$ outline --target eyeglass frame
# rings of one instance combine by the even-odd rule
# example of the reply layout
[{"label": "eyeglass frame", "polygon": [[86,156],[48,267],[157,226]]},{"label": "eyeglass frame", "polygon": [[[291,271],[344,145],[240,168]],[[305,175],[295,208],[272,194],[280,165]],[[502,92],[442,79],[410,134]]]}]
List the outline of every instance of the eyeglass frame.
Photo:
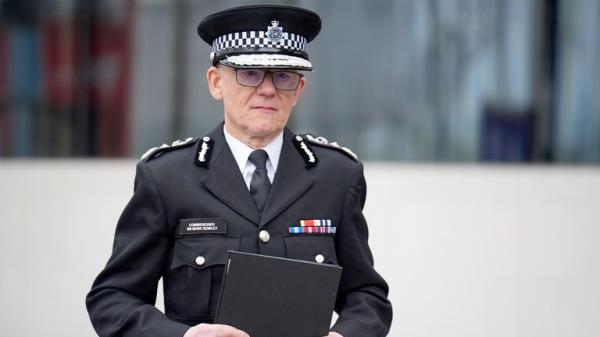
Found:
[{"label": "eyeglass frame", "polygon": [[[286,91],[293,91],[298,89],[301,80],[304,76],[304,74],[290,70],[280,69],[276,69],[254,68],[238,68],[227,66],[226,67],[230,68],[235,71],[236,75],[236,82],[241,86],[257,88],[263,83],[268,74],[270,74],[273,85],[277,90]],[[295,88],[291,89],[281,89],[276,86],[273,74],[280,72],[291,73],[299,75],[298,82]],[[251,85],[247,85],[240,83],[237,72],[241,70],[253,70],[260,71],[264,72],[263,78],[257,85],[253,86]]]}]

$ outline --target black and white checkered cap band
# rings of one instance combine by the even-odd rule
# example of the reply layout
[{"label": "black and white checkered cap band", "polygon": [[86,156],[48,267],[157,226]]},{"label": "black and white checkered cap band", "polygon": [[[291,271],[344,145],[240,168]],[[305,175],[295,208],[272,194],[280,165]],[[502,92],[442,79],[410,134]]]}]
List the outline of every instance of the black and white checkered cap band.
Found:
[{"label": "black and white checkered cap band", "polygon": [[283,32],[280,40],[275,43],[273,43],[269,37],[267,37],[265,31],[249,31],[245,32],[239,32],[223,35],[215,39],[212,44],[214,53],[218,53],[223,50],[231,48],[250,48],[259,47],[276,48],[292,50],[296,50],[304,52],[306,51],[307,41],[305,37],[293,33]]}]

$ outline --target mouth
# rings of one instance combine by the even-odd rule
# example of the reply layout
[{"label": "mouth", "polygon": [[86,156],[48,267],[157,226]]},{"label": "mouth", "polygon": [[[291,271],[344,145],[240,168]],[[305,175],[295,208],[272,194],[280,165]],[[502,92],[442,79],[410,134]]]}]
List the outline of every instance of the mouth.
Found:
[{"label": "mouth", "polygon": [[272,111],[277,111],[277,109],[275,107],[267,105],[255,105],[257,106],[252,106],[251,109],[267,110]]}]

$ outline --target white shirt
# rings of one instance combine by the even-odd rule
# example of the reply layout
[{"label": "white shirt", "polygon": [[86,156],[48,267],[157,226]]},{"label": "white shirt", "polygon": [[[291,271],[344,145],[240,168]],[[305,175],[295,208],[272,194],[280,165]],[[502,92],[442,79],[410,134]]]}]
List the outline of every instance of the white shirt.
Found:
[{"label": "white shirt", "polygon": [[[225,139],[230,148],[242,175],[248,189],[250,189],[250,182],[253,174],[256,168],[254,164],[249,161],[248,156],[256,149],[253,149],[248,146],[228,133],[225,127],[223,128]],[[283,130],[274,140],[263,148],[268,154],[268,158],[266,164],[267,172],[269,179],[272,183],[276,172],[283,143]]]}]

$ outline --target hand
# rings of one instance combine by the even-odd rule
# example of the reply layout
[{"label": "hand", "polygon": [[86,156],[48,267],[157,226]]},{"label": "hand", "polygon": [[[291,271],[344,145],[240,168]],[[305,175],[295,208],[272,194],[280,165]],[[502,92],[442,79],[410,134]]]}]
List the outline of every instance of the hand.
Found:
[{"label": "hand", "polygon": [[216,324],[207,324],[204,323],[194,326],[187,330],[183,337],[251,337],[243,331],[228,325]]},{"label": "hand", "polygon": [[323,337],[343,337],[342,335],[336,332],[330,331],[328,335],[326,336]]}]

